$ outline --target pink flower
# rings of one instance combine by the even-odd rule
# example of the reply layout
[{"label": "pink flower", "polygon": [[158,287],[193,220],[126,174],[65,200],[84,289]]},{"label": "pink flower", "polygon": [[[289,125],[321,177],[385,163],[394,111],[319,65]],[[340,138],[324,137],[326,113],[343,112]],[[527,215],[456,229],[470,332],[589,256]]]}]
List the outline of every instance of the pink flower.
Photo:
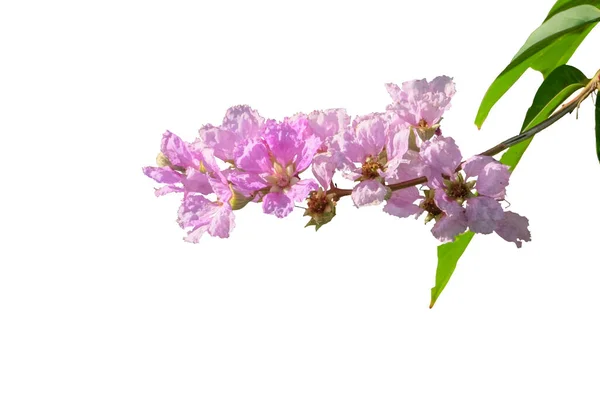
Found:
[{"label": "pink flower", "polygon": [[258,137],[264,126],[264,118],[260,116],[258,112],[246,105],[238,105],[228,109],[221,125],[217,127],[210,125],[206,125],[199,129],[199,138],[194,142],[193,146],[197,149],[208,148],[212,149],[216,157],[224,161],[232,161],[234,158],[234,150],[242,141]]},{"label": "pink flower", "polygon": [[191,149],[191,145],[169,131],[166,131],[163,135],[161,143],[161,152],[157,158],[159,167],[144,167],[143,171],[145,175],[153,179],[157,182],[166,184],[167,185],[155,190],[155,194],[158,196],[173,192],[194,192],[206,194],[212,193],[212,189],[208,181],[208,176],[204,173],[200,171],[200,165],[203,159],[201,152]]},{"label": "pink flower", "polygon": [[[352,126],[334,138],[331,145],[332,153],[329,174],[332,175],[331,167],[334,166],[343,171],[346,178],[360,182],[353,190],[351,197],[357,207],[380,204],[392,193],[385,185],[387,180],[396,178],[401,163],[401,158],[408,149],[407,137],[401,132],[393,130],[381,114],[370,114],[362,117],[358,117],[352,122]],[[321,172],[318,168],[320,160],[316,160],[315,174],[322,182]]]},{"label": "pink flower", "polygon": [[332,143],[335,137],[346,129],[350,122],[350,118],[347,114],[345,109],[328,109],[320,111],[314,111],[307,115],[299,113],[285,120],[291,124],[297,121],[307,121],[310,128],[307,132],[309,136],[313,135],[321,139],[321,144],[314,157],[312,163],[312,171],[318,181],[324,189],[328,189],[336,168],[341,167],[344,160],[338,152],[333,151],[332,147]]},{"label": "pink flower", "polygon": [[278,123],[272,120],[267,121],[261,138],[250,139],[243,142],[237,147],[234,157],[238,171],[232,171],[229,176],[230,181],[244,190],[251,191],[260,191],[265,194],[262,198],[264,213],[273,214],[280,218],[287,216],[293,209],[294,203],[304,200],[310,192],[318,188],[317,183],[311,179],[300,180],[298,175],[308,167],[321,144],[321,139],[313,135],[308,134],[309,126],[307,120],[302,118],[290,123],[286,122]]},{"label": "pink flower", "polygon": [[418,157],[424,172],[428,179],[427,185],[430,189],[425,191],[425,196],[420,195],[418,191],[405,189],[395,192],[387,202],[384,211],[400,217],[414,215],[419,216],[423,211],[427,211],[427,221],[435,219],[436,223],[432,229],[433,236],[444,242],[454,240],[455,236],[469,229],[475,233],[488,234],[495,231],[505,240],[514,242],[519,248],[522,241],[530,241],[527,219],[512,212],[505,212],[500,203],[504,199],[510,175],[508,167],[488,156],[475,156],[466,161],[463,167],[464,174],[456,171],[461,162],[462,157],[459,149],[452,138],[435,137],[422,144]]},{"label": "pink flower", "polygon": [[450,108],[450,101],[455,93],[455,86],[451,78],[444,76],[438,76],[428,83],[426,79],[408,81],[403,83],[401,89],[398,85],[391,83],[386,84],[386,88],[394,103],[386,108],[397,115],[398,119],[397,123],[405,123],[414,127],[424,128],[433,127],[439,123],[444,112]]},{"label": "pink flower", "polygon": [[198,243],[202,235],[207,231],[209,235],[223,238],[227,238],[235,225],[235,220],[230,201],[232,197],[232,192],[227,183],[215,178],[210,178],[210,183],[217,196],[217,201],[211,201],[201,195],[193,194],[185,194],[182,204],[179,209],[178,216],[178,222],[182,229],[190,228],[184,240],[193,243]]}]

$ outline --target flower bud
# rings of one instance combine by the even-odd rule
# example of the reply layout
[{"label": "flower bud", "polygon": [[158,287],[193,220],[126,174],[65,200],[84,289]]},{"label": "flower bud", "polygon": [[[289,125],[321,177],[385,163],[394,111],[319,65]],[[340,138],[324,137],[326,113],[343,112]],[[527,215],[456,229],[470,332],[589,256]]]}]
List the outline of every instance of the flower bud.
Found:
[{"label": "flower bud", "polygon": [[240,192],[234,189],[232,184],[229,184],[229,187],[232,194],[232,196],[229,201],[229,205],[231,206],[232,210],[237,210],[241,209],[252,200],[252,197],[247,197],[245,196]]},{"label": "flower bud", "polygon": [[422,141],[426,141],[430,140],[433,136],[437,134],[438,129],[440,128],[440,124],[436,124],[432,126],[423,126],[415,127],[415,130],[419,136]]},{"label": "flower bud", "polygon": [[311,226],[315,226],[316,232],[322,226],[330,222],[336,214],[336,201],[334,200],[335,194],[328,194],[321,188],[318,189],[320,190],[311,192],[308,198],[308,208],[303,215],[312,217],[305,227]]},{"label": "flower bud", "polygon": [[165,155],[161,152],[160,154],[159,152],[156,158],[156,162],[159,167],[171,167],[171,163]]}]

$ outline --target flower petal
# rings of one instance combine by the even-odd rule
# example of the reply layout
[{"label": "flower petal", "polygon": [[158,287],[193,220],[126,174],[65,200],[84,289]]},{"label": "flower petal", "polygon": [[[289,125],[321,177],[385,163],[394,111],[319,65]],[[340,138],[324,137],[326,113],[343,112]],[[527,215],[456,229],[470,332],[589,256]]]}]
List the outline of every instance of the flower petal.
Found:
[{"label": "flower petal", "polygon": [[319,153],[314,156],[312,164],[312,170],[313,174],[323,188],[326,190],[328,189],[336,168],[336,163],[331,153]]},{"label": "flower petal", "polygon": [[237,167],[247,172],[259,173],[264,172],[271,172],[273,168],[273,165],[270,158],[269,150],[264,142],[258,139],[252,139],[241,143],[236,149],[235,154],[235,163]]},{"label": "flower petal", "polygon": [[399,217],[407,217],[411,215],[419,216],[424,210],[413,202],[422,198],[418,190],[414,187],[408,187],[410,188],[403,189],[393,192],[392,196],[387,200],[386,204],[383,208],[383,211],[391,215]]},{"label": "flower petal", "polygon": [[159,183],[171,184],[180,183],[184,177],[181,173],[174,171],[169,167],[152,167],[143,167],[143,173],[147,176],[153,179]]},{"label": "flower petal", "polygon": [[283,218],[293,211],[294,206],[294,202],[287,195],[282,192],[273,192],[269,193],[263,197],[263,212],[267,214],[273,214],[279,218]]},{"label": "flower petal", "polygon": [[387,155],[388,159],[397,158],[403,157],[408,150],[409,144],[410,129],[406,126],[402,126],[397,128],[398,130],[394,133],[388,135],[386,147],[387,151]]},{"label": "flower petal", "polygon": [[467,178],[473,177],[477,177],[483,170],[486,165],[497,160],[490,156],[481,156],[477,155],[469,158],[465,163],[463,169]]},{"label": "flower petal", "polygon": [[390,193],[390,189],[385,186],[378,181],[373,179],[366,180],[357,185],[353,190],[351,196],[356,206],[359,207],[369,205],[377,205],[384,201],[385,197]]},{"label": "flower petal", "polygon": [[504,212],[500,204],[495,200],[491,198],[483,196],[467,199],[466,214],[468,221],[468,226],[470,230],[477,233],[488,234],[493,232],[496,228],[498,224],[504,217]]},{"label": "flower petal", "polygon": [[[355,130],[356,137],[356,141],[363,149],[365,155],[375,157],[379,155],[383,149],[386,143],[387,125],[383,117],[377,114],[373,114],[357,118],[353,122],[353,126]],[[363,162],[366,160],[358,160],[358,162]]]},{"label": "flower petal", "polygon": [[236,146],[242,141],[234,132],[208,124],[202,127],[198,131],[199,137],[193,144],[194,149],[198,151],[207,148],[212,149],[216,157],[224,161],[230,161],[234,159]]},{"label": "flower petal", "polygon": [[264,124],[264,118],[255,110],[254,110],[247,105],[238,105],[232,107],[227,110],[222,125],[223,128],[236,134],[236,135],[240,140],[253,138],[257,137],[260,133]]},{"label": "flower petal", "polygon": [[467,219],[464,212],[461,212],[453,215],[445,215],[437,221],[431,231],[435,238],[443,242],[452,242],[456,236],[466,231],[467,227]]},{"label": "flower petal", "polygon": [[475,187],[480,194],[497,199],[504,199],[506,192],[506,188],[509,183],[510,174],[509,167],[496,161],[495,162],[487,164],[479,175]]},{"label": "flower petal", "polygon": [[209,179],[207,175],[194,168],[188,168],[186,171],[186,176],[183,181],[183,185],[186,192],[195,192],[205,194],[209,194],[214,192],[209,182]]},{"label": "flower petal", "polygon": [[241,189],[247,191],[255,191],[260,190],[270,185],[260,174],[252,173],[248,173],[234,170],[230,172],[227,176],[228,180]]},{"label": "flower petal", "polygon": [[199,165],[198,159],[194,156],[190,150],[190,145],[184,141],[178,136],[167,130],[163,135],[161,142],[161,151],[173,165],[185,168]]},{"label": "flower petal", "polygon": [[387,91],[391,97],[394,102],[398,102],[402,100],[402,90],[397,84],[391,83],[386,83],[385,86]]},{"label": "flower petal", "polygon": [[531,241],[531,235],[528,227],[529,223],[527,218],[519,215],[510,211],[504,212],[504,219],[498,223],[495,230],[497,234],[507,241],[515,243],[519,249],[522,245],[522,241]]},{"label": "flower petal", "polygon": [[212,236],[226,238],[234,227],[234,216],[232,211],[227,203],[218,203],[212,202],[200,195],[190,195],[185,196],[179,211],[178,222],[182,228],[191,228],[185,240],[189,242],[197,243],[204,232],[208,232]]},{"label": "flower petal", "polygon": [[305,179],[297,182],[290,187],[285,193],[288,197],[294,201],[299,202],[304,201],[308,196],[311,191],[316,191],[319,187],[317,183],[312,179]]},{"label": "flower petal", "polygon": [[315,135],[319,137],[324,142],[331,138],[350,124],[350,118],[345,109],[337,108],[339,109],[328,109],[320,111],[314,111],[308,115],[308,121]]},{"label": "flower petal", "polygon": [[420,154],[422,160],[430,169],[428,178],[430,182],[440,182],[442,179],[441,174],[445,174],[450,176],[454,175],[454,172],[460,163],[462,158],[460,150],[453,139],[449,137],[442,137],[436,136],[430,140],[425,142],[421,145]]},{"label": "flower petal", "polygon": [[[295,129],[286,122],[280,123],[271,120],[267,122],[264,133],[264,140],[271,152],[270,153],[281,166],[285,167],[294,162],[296,172],[300,172],[308,167],[321,144],[321,140],[313,135],[307,137],[303,130],[310,129],[307,120],[303,118],[294,121]],[[298,132],[299,126],[303,127],[300,133]]]}]

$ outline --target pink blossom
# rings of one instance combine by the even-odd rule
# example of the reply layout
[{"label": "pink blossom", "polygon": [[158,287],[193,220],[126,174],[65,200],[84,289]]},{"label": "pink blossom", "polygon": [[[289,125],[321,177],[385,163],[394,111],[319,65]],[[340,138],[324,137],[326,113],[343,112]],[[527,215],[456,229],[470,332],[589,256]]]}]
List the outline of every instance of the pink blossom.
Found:
[{"label": "pink blossom", "polygon": [[207,148],[211,148],[216,157],[224,161],[232,161],[234,158],[234,151],[237,145],[245,140],[258,137],[264,126],[264,118],[256,111],[246,105],[238,105],[228,109],[221,125],[217,127],[210,125],[206,125],[199,129],[199,137],[194,143],[195,149]]},{"label": "pink blossom", "polygon": [[272,120],[267,121],[261,138],[250,139],[243,142],[238,146],[235,152],[235,164],[239,170],[230,172],[229,179],[243,190],[263,192],[263,212],[273,214],[280,218],[287,216],[293,209],[294,203],[304,200],[310,192],[318,188],[317,183],[311,179],[301,180],[298,175],[306,169],[310,164],[321,143],[321,139],[306,132],[309,128],[307,119],[298,119],[291,124],[287,122],[277,123]]},{"label": "pink blossom", "polygon": [[401,89],[398,85],[391,83],[386,84],[386,89],[392,98],[393,103],[386,108],[396,114],[399,119],[398,123],[403,122],[411,126],[423,128],[432,127],[439,123],[444,112],[450,108],[450,101],[455,93],[455,86],[451,78],[444,76],[438,76],[428,83],[426,79],[408,81],[403,83]]},{"label": "pink blossom", "polygon": [[208,176],[204,173],[200,171],[200,165],[203,160],[202,153],[192,149],[190,144],[184,141],[179,137],[167,130],[163,135],[161,143],[161,152],[157,158],[158,167],[154,167],[148,166],[143,168],[143,173],[157,182],[167,184],[155,190],[155,194],[158,196],[173,192],[194,192],[206,194],[212,193],[212,189],[208,181]]},{"label": "pink blossom", "polygon": [[400,159],[408,149],[408,143],[405,136],[391,128],[382,114],[371,114],[355,118],[351,125],[332,139],[330,155],[321,159],[317,158],[313,170],[322,184],[331,178],[334,168],[342,170],[346,178],[361,182],[353,189],[352,198],[356,207],[379,204],[392,193],[385,185],[387,179],[393,179],[397,174],[397,170],[401,164]]},{"label": "pink blossom", "polygon": [[209,235],[223,238],[227,238],[235,225],[235,220],[232,208],[230,202],[232,195],[231,190],[227,184],[219,179],[211,178],[210,183],[214,191],[217,195],[217,201],[211,201],[202,195],[194,194],[189,194],[185,195],[178,213],[178,222],[182,229],[190,228],[184,240],[194,243],[198,243],[202,235],[207,231]]}]

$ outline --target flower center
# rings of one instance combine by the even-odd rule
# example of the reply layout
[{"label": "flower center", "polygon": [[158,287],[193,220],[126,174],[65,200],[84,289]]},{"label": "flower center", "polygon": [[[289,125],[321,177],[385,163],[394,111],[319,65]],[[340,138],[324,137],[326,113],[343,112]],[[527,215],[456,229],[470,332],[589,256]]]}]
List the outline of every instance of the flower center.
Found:
[{"label": "flower center", "polygon": [[326,196],[325,192],[320,188],[319,191],[315,191],[311,192],[308,198],[307,203],[308,209],[311,214],[320,214],[326,211],[326,209],[331,202]]},{"label": "flower center", "polygon": [[282,165],[277,162],[273,162],[273,174],[269,176],[265,179],[270,183],[271,187],[270,192],[278,192],[286,190],[290,188],[294,184],[300,180],[295,177],[295,167],[293,163],[288,165],[284,168]]},{"label": "flower center", "polygon": [[434,218],[443,213],[443,212],[436,204],[433,198],[426,198],[420,205],[420,207],[430,214]]},{"label": "flower center", "polygon": [[286,175],[279,175],[275,177],[277,178],[276,183],[278,187],[284,188],[288,186],[290,182],[290,177]]},{"label": "flower center", "polygon": [[424,118],[423,119],[422,117],[418,123],[418,127],[421,128],[427,128],[429,126],[427,122]]},{"label": "flower center", "polygon": [[378,160],[369,155],[366,159],[362,166],[362,173],[363,179],[374,179],[379,177],[379,170],[384,170],[384,168]]},{"label": "flower center", "polygon": [[461,180],[455,181],[449,183],[446,188],[446,193],[450,198],[457,199],[465,199],[471,196],[471,192],[469,186]]}]

